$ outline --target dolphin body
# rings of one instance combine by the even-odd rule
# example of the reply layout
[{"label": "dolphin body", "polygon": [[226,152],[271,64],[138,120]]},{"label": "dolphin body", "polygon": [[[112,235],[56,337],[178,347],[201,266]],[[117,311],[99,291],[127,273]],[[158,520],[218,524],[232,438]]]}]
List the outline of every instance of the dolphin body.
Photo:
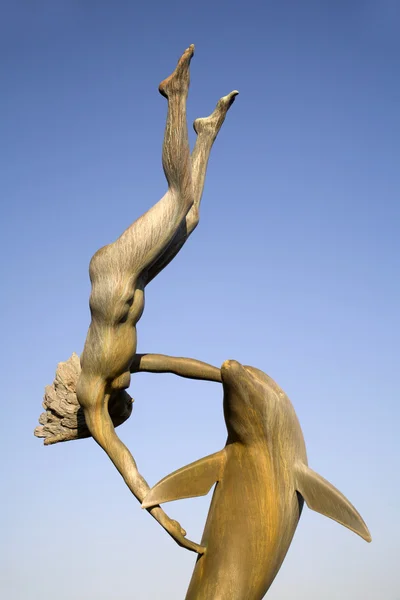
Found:
[{"label": "dolphin body", "polygon": [[277,384],[261,370],[228,360],[220,368],[224,391],[224,413],[228,434],[225,449],[182,468],[163,479],[150,490],[141,506],[145,508],[165,502],[207,494],[216,481],[215,488],[201,543],[207,550],[198,557],[185,600],[259,600],[263,598],[276,576],[288,550],[299,520],[304,500],[308,507],[339,522],[369,542],[371,537],[366,525],[357,511],[343,495],[327,481],[308,467],[305,444],[300,425],[290,400]]}]

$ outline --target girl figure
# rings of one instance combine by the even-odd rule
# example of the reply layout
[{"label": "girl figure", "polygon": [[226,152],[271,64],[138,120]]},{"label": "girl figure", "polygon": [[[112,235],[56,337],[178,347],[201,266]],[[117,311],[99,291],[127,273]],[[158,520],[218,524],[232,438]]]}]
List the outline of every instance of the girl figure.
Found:
[{"label": "girl figure", "polygon": [[[81,359],[81,371],[77,386],[77,397],[92,436],[108,455],[137,499],[142,502],[150,487],[138,471],[134,458],[116,434],[110,412],[126,412],[128,396],[124,390],[130,386],[130,373],[141,370],[157,372],[172,370],[180,375],[220,381],[219,369],[187,359],[171,359],[157,355],[137,356],[136,325],[144,310],[144,288],[174,257],[199,222],[199,208],[210,150],[223,123],[227,112],[238,92],[234,91],[220,99],[213,113],[208,117],[195,120],[194,125],[197,137],[193,152],[190,156],[186,118],[186,103],[189,86],[189,66],[195,47],[191,45],[182,55],[174,72],[160,84],[159,91],[168,100],[168,110],[162,155],[163,166],[169,189],[164,197],[129,227],[115,242],[100,249],[91,259],[89,270],[92,287],[90,299],[91,321]],[[203,548],[185,538],[185,532],[176,521],[171,520],[160,507],[156,506],[148,510],[152,515],[180,545],[201,554]]]}]

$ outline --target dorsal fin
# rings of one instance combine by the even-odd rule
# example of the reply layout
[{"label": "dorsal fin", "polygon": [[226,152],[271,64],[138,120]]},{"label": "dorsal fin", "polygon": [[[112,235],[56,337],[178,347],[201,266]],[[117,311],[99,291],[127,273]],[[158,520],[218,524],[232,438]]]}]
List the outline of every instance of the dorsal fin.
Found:
[{"label": "dorsal fin", "polygon": [[354,507],[347,499],[344,495],[325,479],[302,463],[296,465],[295,470],[296,484],[296,488],[303,498],[309,508],[334,520],[361,536],[367,542],[371,542],[371,535],[365,523],[360,515]]},{"label": "dorsal fin", "polygon": [[226,458],[225,459],[225,449],[214,454],[210,455],[183,467],[164,478],[151,489],[145,497],[141,508],[147,508],[169,501],[206,495],[216,481],[219,481],[222,476]]}]

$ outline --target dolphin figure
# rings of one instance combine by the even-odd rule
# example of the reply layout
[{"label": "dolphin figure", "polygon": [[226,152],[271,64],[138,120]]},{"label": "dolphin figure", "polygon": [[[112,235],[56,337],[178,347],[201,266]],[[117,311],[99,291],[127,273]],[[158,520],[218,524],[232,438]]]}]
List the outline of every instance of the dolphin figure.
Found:
[{"label": "dolphin figure", "polygon": [[337,489],[308,467],[305,443],[299,422],[291,402],[279,386],[261,370],[232,361],[226,361],[220,368],[224,391],[224,413],[228,434],[227,444],[223,450],[184,467],[164,478],[149,491],[141,505],[146,508],[165,502],[207,494],[216,481],[215,488],[201,543],[205,548],[204,554],[198,557],[185,600],[259,600],[263,598],[276,576],[288,550],[300,517],[304,500],[309,508],[335,520],[370,542],[371,536],[365,523],[357,511]]}]

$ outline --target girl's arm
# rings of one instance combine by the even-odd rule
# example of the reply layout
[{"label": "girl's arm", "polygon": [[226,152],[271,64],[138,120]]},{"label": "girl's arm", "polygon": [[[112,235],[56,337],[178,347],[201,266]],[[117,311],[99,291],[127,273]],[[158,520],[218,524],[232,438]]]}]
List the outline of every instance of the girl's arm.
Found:
[{"label": "girl's arm", "polygon": [[217,382],[221,383],[221,376],[220,369],[201,361],[195,359],[180,357],[173,357],[160,354],[136,354],[135,358],[130,369],[131,373],[141,372],[162,373],[172,373],[182,377],[193,379]]}]

